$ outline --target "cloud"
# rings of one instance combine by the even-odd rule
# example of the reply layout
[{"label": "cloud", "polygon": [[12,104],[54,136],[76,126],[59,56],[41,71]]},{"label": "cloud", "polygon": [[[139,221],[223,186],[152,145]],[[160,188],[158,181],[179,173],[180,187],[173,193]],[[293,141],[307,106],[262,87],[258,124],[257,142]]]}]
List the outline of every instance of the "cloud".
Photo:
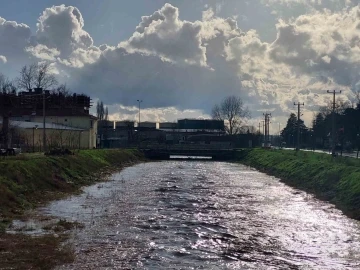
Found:
[{"label": "cloud", "polygon": [[[177,119],[186,118],[192,118],[205,119],[210,117],[210,115],[204,114],[204,112],[200,110],[192,110],[188,109],[184,110],[180,110],[174,107],[167,107],[163,108],[149,108],[141,109],[141,121],[168,122],[166,121],[172,122],[176,122]],[[138,115],[139,111],[137,106],[130,106],[116,105],[112,105],[107,107],[112,113],[109,115],[110,119],[117,121],[120,120],[127,120],[138,121]]]},{"label": "cloud", "polygon": [[7,58],[5,56],[1,55],[0,56],[0,63],[4,64],[7,63]]},{"label": "cloud", "polygon": [[205,66],[206,64],[205,47],[202,46],[200,36],[201,24],[196,22],[181,21],[179,18],[179,9],[169,4],[165,4],[164,7],[157,11],[153,15],[143,17],[141,22],[132,36],[128,41],[120,43],[120,46],[125,48],[129,51],[134,52],[140,52],[159,56],[168,61],[195,64]]},{"label": "cloud", "polygon": [[84,25],[84,20],[80,12],[76,7],[62,5],[60,6],[55,6],[45,9],[42,14],[38,19],[36,37],[38,43],[46,46],[51,49],[55,49],[60,52],[60,58],[66,58],[72,54],[76,49],[87,49],[93,45],[93,40],[89,34],[83,29]]},{"label": "cloud", "polygon": [[0,18],[0,55],[6,57],[8,61],[21,61],[26,55],[24,48],[29,45],[31,34],[30,27],[24,24],[12,21],[8,21],[1,17]]},{"label": "cloud", "polygon": [[[359,90],[360,30],[359,20],[360,8],[354,7],[338,11],[320,10],[288,20],[279,20],[276,26],[277,38],[271,42],[262,40],[261,36],[257,30],[242,31],[234,18],[222,18],[217,16],[213,9],[207,8],[203,13],[201,20],[192,22],[180,19],[178,8],[167,4],[150,15],[142,17],[130,38],[121,42],[116,46],[103,45],[95,46],[92,37],[84,29],[85,22],[79,10],[75,7],[62,5],[48,8],[40,15],[36,33],[32,34],[26,25],[10,22],[0,19],[0,37],[4,37],[5,28],[15,45],[11,48],[0,39],[0,62],[2,56],[10,62],[17,56],[25,61],[30,58],[39,61],[49,61],[60,78],[67,82],[73,91],[86,93],[111,105],[110,114],[119,119],[136,115],[135,105],[138,98],[144,100],[144,119],[155,120],[172,120],[183,115],[208,115],[213,105],[228,95],[239,95],[252,110],[254,117],[260,117],[264,111],[271,111],[275,115],[288,115],[293,109],[293,101],[306,102],[306,106],[311,110],[326,103],[329,97],[323,94],[324,89],[340,88],[344,90],[348,89]],[[351,98],[352,91],[346,91],[344,98]]]},{"label": "cloud", "polygon": [[346,10],[334,13],[329,11],[317,12],[307,15],[303,15],[292,21],[288,22],[280,21],[277,26],[278,34],[276,41],[271,46],[270,56],[276,63],[285,63],[299,73],[319,76],[343,86],[353,88],[358,83],[359,79],[358,75],[360,71],[358,63],[360,59],[360,7],[359,6]]},{"label": "cloud", "polygon": [[25,51],[29,53],[35,57],[42,60],[48,60],[52,61],[57,59],[55,58],[60,55],[60,52],[55,48],[48,48],[47,46],[40,44],[39,44],[35,46],[30,46],[25,48]]},{"label": "cloud", "polygon": [[209,110],[216,99],[222,99],[223,93],[219,90],[224,88],[224,84],[227,83],[226,90],[227,93],[238,93],[241,87],[241,83],[233,73],[221,72],[215,72],[203,67],[195,65],[175,65],[170,62],[164,61],[159,57],[150,55],[144,55],[140,53],[129,53],[123,48],[115,48],[117,49],[105,51],[96,63],[86,66],[74,73],[70,83],[74,85],[74,88],[82,90],[97,96],[105,102],[112,104],[117,102],[127,106],[135,104],[137,99],[144,99],[144,106],[151,107],[166,107],[173,106],[182,109],[190,108],[195,109],[204,109]]}]

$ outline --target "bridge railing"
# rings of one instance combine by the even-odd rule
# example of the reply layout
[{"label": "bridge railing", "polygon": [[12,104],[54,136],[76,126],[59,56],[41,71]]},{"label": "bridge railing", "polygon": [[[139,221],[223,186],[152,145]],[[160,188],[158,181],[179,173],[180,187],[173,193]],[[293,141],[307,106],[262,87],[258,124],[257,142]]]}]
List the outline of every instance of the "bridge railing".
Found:
[{"label": "bridge railing", "polygon": [[161,144],[141,144],[140,143],[139,148],[143,150],[147,150],[168,151],[185,151],[206,150],[232,150],[235,148],[231,145],[223,144],[175,144],[171,145]]}]

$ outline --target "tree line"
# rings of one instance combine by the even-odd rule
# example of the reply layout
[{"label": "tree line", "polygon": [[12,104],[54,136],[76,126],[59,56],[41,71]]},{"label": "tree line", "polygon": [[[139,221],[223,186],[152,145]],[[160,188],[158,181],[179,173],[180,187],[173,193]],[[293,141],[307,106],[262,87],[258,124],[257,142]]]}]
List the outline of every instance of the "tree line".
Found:
[{"label": "tree line", "polygon": [[[344,150],[351,151],[360,147],[360,94],[354,104],[340,99],[335,103],[335,123],[336,127],[335,142],[337,150],[343,151]],[[332,109],[333,105],[331,101],[326,106],[320,107],[316,113],[310,127],[307,127],[301,119],[300,121],[300,143],[302,148],[307,148],[330,149],[332,142]],[[297,117],[293,112],[289,117],[285,128],[281,132],[281,140],[288,146],[295,147],[297,140],[297,132],[298,124]]]}]

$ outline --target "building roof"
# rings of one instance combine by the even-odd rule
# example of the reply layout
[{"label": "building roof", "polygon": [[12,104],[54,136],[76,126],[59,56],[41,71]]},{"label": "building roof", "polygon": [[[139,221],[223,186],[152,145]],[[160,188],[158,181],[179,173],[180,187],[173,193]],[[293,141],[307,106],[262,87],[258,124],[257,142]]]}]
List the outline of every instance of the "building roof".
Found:
[{"label": "building roof", "polygon": [[[12,121],[10,120],[9,122],[10,126],[26,129],[31,129],[35,128],[39,129],[43,129],[43,123],[39,122],[35,122],[17,121]],[[65,130],[82,131],[85,129],[75,128],[63,125],[52,123],[45,123],[45,129],[50,129]],[[2,120],[0,120],[0,124],[2,124]]]},{"label": "building roof", "polygon": [[223,130],[219,129],[170,129],[172,130],[160,128],[158,129],[161,130],[168,132],[166,133],[206,133],[211,134],[226,133]]},{"label": "building roof", "polygon": [[216,122],[224,122],[224,120],[212,119],[206,119],[190,118],[185,118],[181,119],[178,119],[178,121],[201,121]]}]

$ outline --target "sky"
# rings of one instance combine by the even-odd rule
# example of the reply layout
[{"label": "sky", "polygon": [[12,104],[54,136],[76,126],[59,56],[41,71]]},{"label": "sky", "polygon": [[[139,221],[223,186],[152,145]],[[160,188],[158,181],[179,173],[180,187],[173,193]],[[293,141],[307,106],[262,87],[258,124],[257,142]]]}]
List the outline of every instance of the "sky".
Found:
[{"label": "sky", "polygon": [[252,116],[248,123],[257,126],[264,112],[272,113],[271,132],[276,133],[279,123],[284,127],[289,114],[297,111],[294,102],[304,102],[303,118],[308,126],[319,107],[328,103],[331,97],[325,90],[343,90],[339,98],[353,102],[356,91],[360,90],[360,7],[357,0],[171,0],[134,0],[130,1],[110,0],[79,0],[75,1],[59,0],[0,0],[0,73],[14,79],[23,65],[38,62],[49,62],[59,82],[67,84],[71,91],[89,94],[94,101],[101,99],[108,107],[112,120],[128,119],[137,120],[137,99],[143,99],[141,115],[143,121],[174,121],[179,118],[210,118],[211,108],[229,95],[240,96],[249,108]]}]

